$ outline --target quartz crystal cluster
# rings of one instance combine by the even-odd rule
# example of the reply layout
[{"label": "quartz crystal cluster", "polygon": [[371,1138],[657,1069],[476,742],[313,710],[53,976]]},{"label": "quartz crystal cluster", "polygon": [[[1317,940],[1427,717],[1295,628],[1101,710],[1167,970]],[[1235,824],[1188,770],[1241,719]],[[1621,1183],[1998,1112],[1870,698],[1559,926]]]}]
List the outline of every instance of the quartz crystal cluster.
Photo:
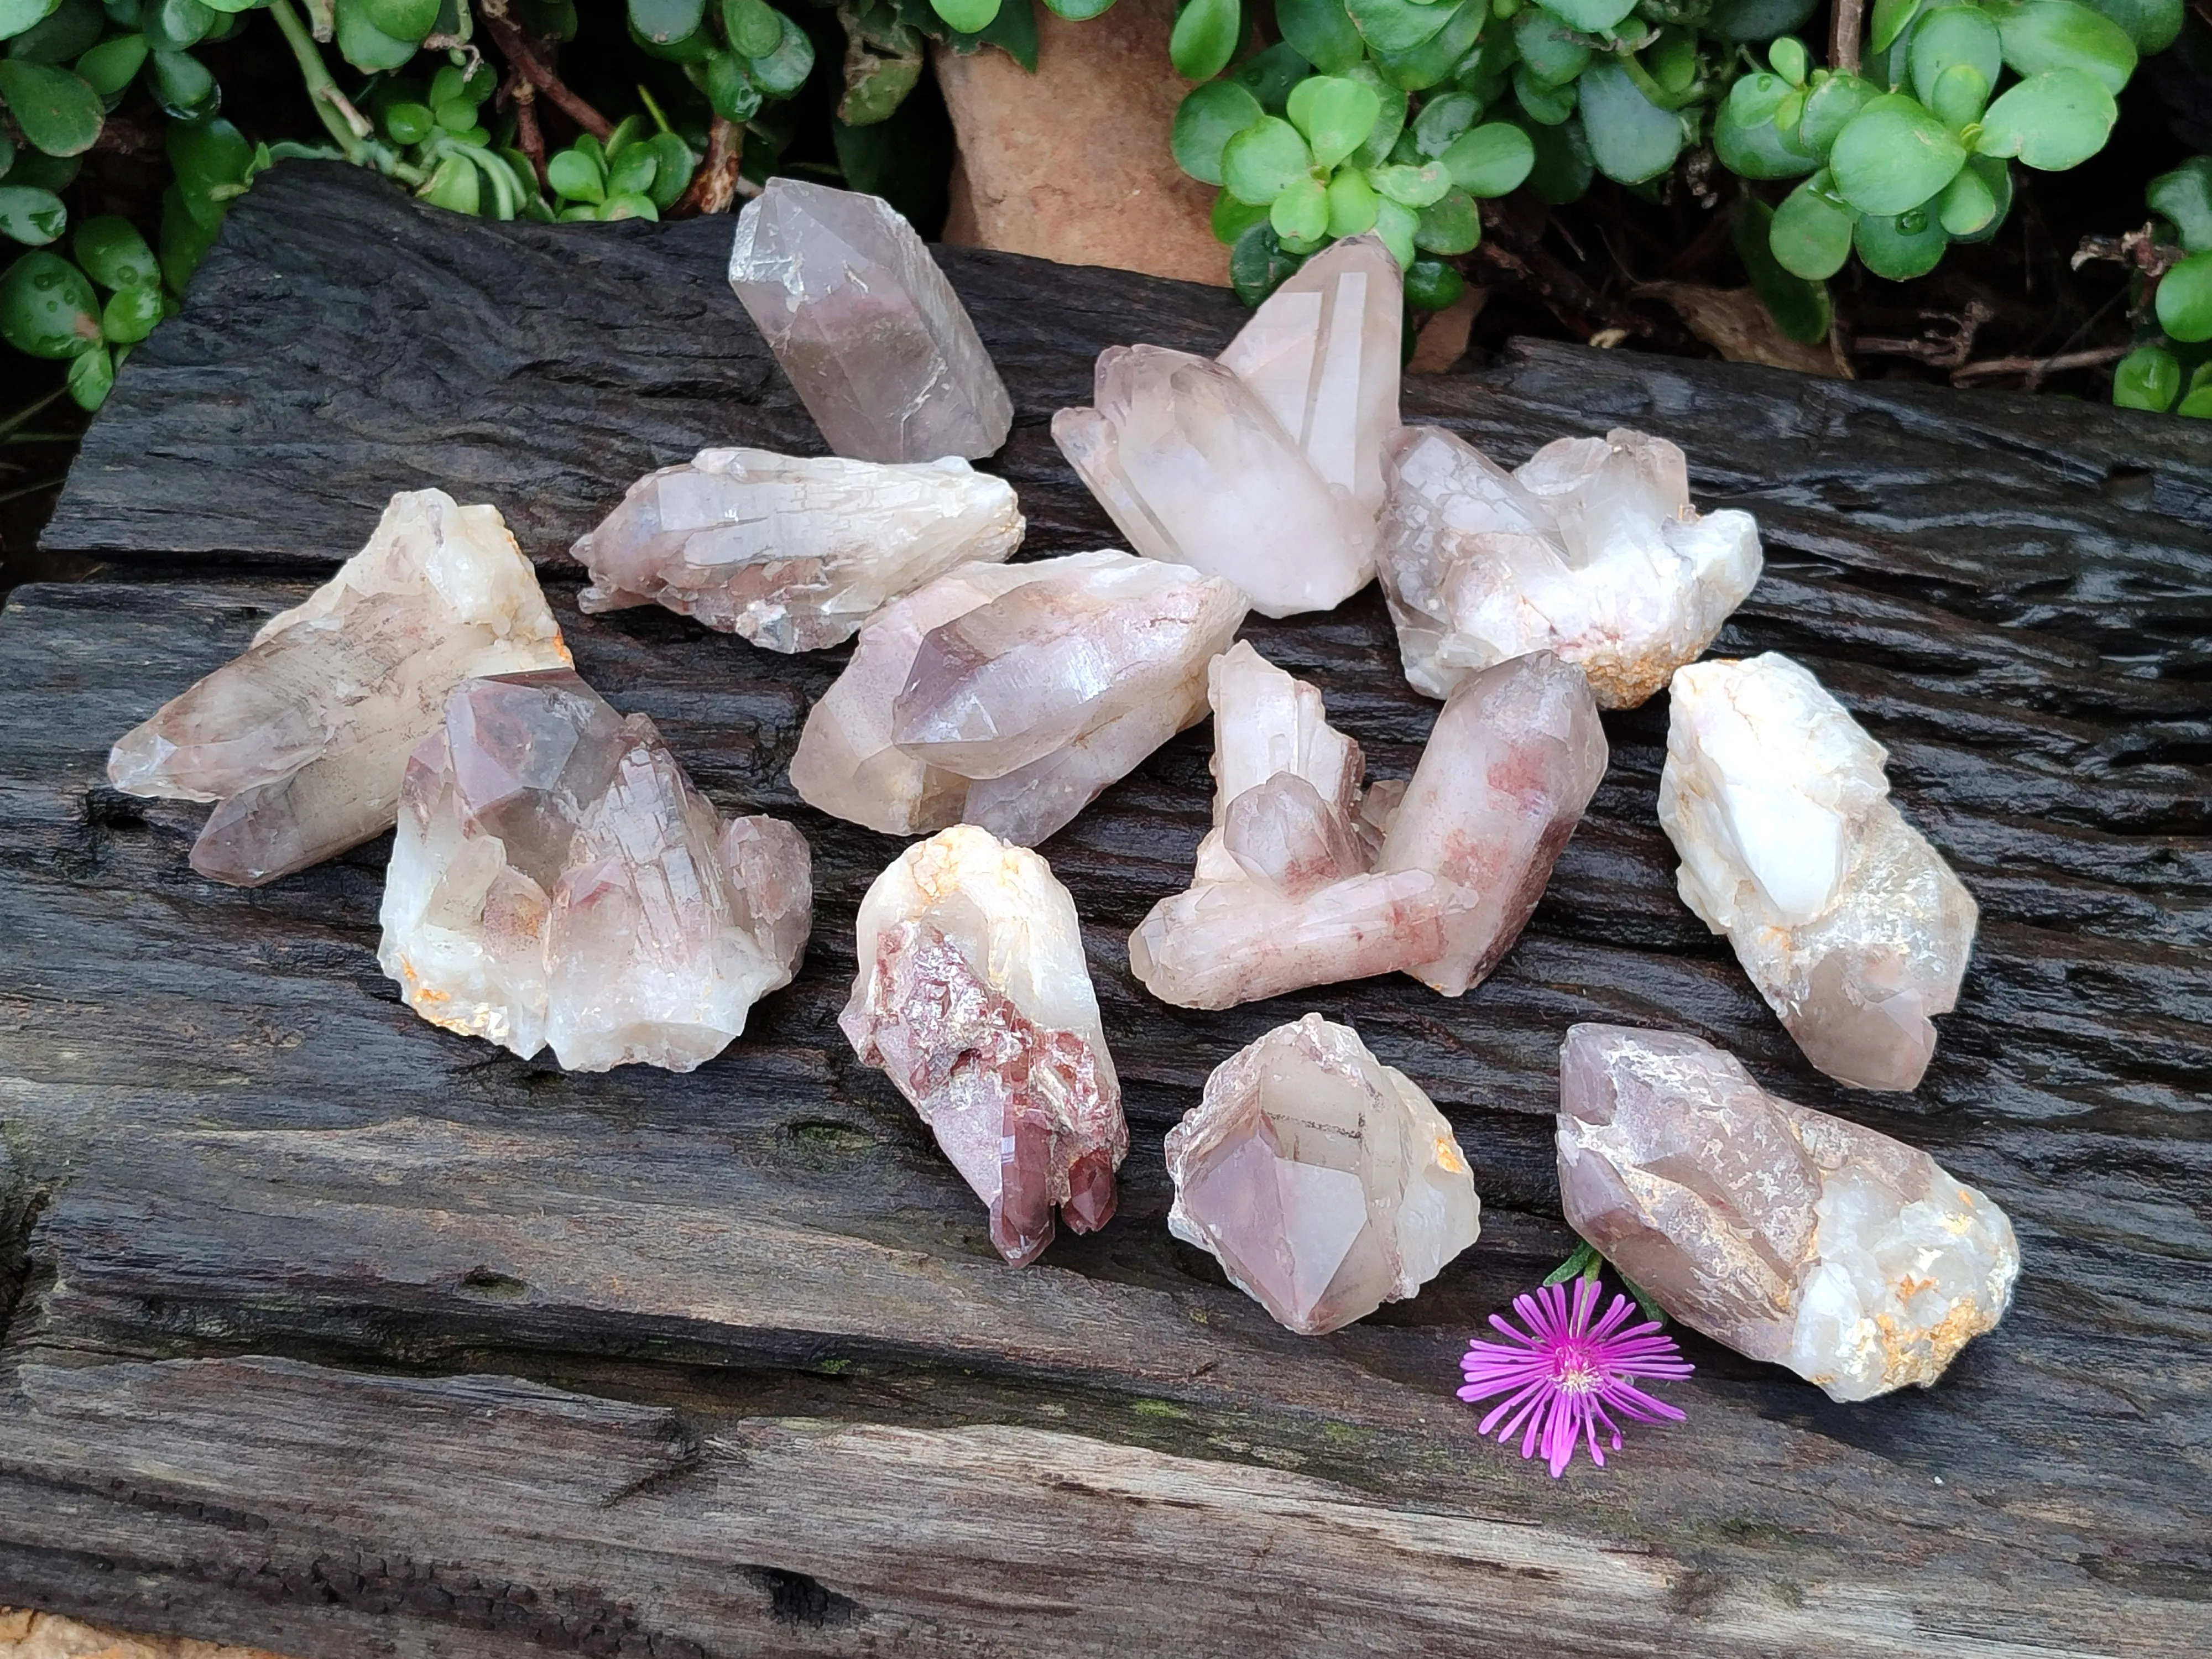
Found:
[{"label": "quartz crystal cluster", "polygon": [[835,453],[858,459],[898,463],[991,454],[1003,444],[1012,422],[1012,399],[958,297],[909,223],[881,198],[779,176],[740,212],[729,266],[729,282]]},{"label": "quartz crystal cluster", "polygon": [[471,680],[451,695],[442,727],[423,738],[407,763],[398,834],[387,874],[379,961],[416,1012],[441,1027],[495,1042],[526,1059],[549,1043],[564,1068],[592,1072],[638,1061],[687,1072],[715,1055],[741,1032],[752,1004],[793,978],[811,924],[810,855],[805,841],[788,823],[762,816],[720,821],[643,715],[620,716],[572,672],[562,670]]},{"label": "quartz crystal cluster", "polygon": [[1019,545],[1024,526],[1012,487],[955,456],[917,464],[881,464],[836,458],[792,458],[751,448],[703,450],[689,464],[661,469],[635,483],[612,513],[572,549],[593,579],[579,600],[586,613],[653,602],[778,652],[809,651],[842,643],[882,604],[962,562],[1003,561]]},{"label": "quartz crystal cluster", "polygon": [[1128,1135],[1072,898],[1039,854],[963,824],[911,847],[876,879],[860,905],[856,925],[857,981],[840,1022],[862,1062],[881,1067],[933,1130],[941,1149],[989,1210],[992,1243],[1015,1266],[1032,1261],[1055,1235],[1054,1212],[1079,1234],[1103,1227],[1116,1208],[1115,1171],[1127,1152]]},{"label": "quartz crystal cluster", "polygon": [[396,494],[365,547],[302,603],[265,623],[246,653],[185,691],[115,744],[108,765],[112,782],[131,794],[218,803],[191,853],[192,867],[211,879],[255,886],[319,862],[392,827],[410,750],[439,723],[449,693],[468,678],[566,666],[570,657],[531,568],[492,506],[460,506],[441,490]]},{"label": "quartz crystal cluster", "polygon": [[801,798],[823,811],[887,833],[916,835],[966,822],[1024,846],[1043,841],[1167,738],[1205,714],[1207,661],[1227,647],[1247,609],[1233,585],[1189,568],[1107,550],[1012,565],[964,564],[885,606],[864,626],[849,665],[809,714],[790,771]]},{"label": "quartz crystal cluster", "polygon": [[1908,1091],[1918,1085],[1936,1047],[1933,1018],[1954,1007],[1977,927],[1978,906],[1943,860],[1888,799],[1885,751],[1805,668],[1773,653],[1749,659],[1705,661],[1674,675],[1667,757],[1661,780],[1658,814],[1681,860],[1677,882],[1684,901],[1716,933],[1727,933],[1744,968],[1813,1064],[1840,1081],[1871,1090]]},{"label": "quartz crystal cluster", "polygon": [[1263,615],[1277,617],[1334,607],[1371,580],[1384,443],[1397,428],[1402,300],[1397,264],[1372,235],[1342,240],[1310,260],[1262,306],[1218,362],[1152,345],[1109,348],[1097,362],[1093,406],[1060,410],[1052,425],[1058,446],[1134,549],[1153,558],[1186,564],[1237,583]]},{"label": "quartz crystal cluster", "polygon": [[1480,1235],[1480,1204],[1468,1164],[1449,1126],[1426,1095],[1403,1073],[1380,1062],[1352,1029],[1311,1013],[1271,1031],[1220,1065],[1209,1077],[1201,1100],[1166,1137],[1166,1161],[1176,1192],[1168,1222],[1174,1235],[1216,1255],[1228,1277],[1291,1331],[1322,1335],[1366,1316],[1385,1302],[1410,1297]]},{"label": "quartz crystal cluster", "polygon": [[1683,453],[1672,443],[1630,430],[1552,442],[1510,473],[1456,436],[1438,428],[1407,428],[1389,448],[1389,491],[1376,556],[1408,679],[1419,691],[1442,697],[1468,672],[1534,650],[1548,649],[1586,672],[1601,708],[1633,708],[1658,690],[1678,666],[1697,659],[1755,586],[1763,563],[1756,523],[1734,509],[1701,516],[1690,506]]},{"label": "quartz crystal cluster", "polygon": [[1583,675],[1547,653],[1531,653],[1469,677],[1450,695],[1411,781],[1360,789],[1363,761],[1356,744],[1326,724],[1319,694],[1240,643],[1211,666],[1208,694],[1215,714],[1214,824],[1200,845],[1194,886],[1158,903],[1130,939],[1132,969],[1155,995],[1177,1006],[1215,1009],[1326,983],[1401,969],[1454,997],[1485,979],[1521,933],[1605,769],[1607,751],[1597,710]]},{"label": "quartz crystal cluster", "polygon": [[1571,1224],[1673,1316],[1753,1358],[1785,1364],[1841,1401],[1859,1401],[1908,1384],[1931,1385],[1969,1340],[1994,1328],[2007,1311],[2020,1262],[2012,1226],[2001,1209],[1917,1150],[1881,1133],[1765,1093],[1733,1056],[1689,1035],[1583,1024],[1571,1028],[1563,1048],[1557,1144],[1564,1209]]}]

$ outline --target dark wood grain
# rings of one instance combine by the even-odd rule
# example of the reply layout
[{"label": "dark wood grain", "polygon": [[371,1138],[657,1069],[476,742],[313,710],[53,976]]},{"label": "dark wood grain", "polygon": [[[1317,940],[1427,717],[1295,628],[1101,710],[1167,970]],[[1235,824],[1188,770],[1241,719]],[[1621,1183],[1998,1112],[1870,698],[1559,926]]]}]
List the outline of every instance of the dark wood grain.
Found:
[{"label": "dark wood grain", "polygon": [[[1555,434],[1629,422],[1684,442],[1701,495],[1760,514],[1771,567],[1722,647],[1798,654],[1891,746],[1897,796],[1981,898],[1984,926],[1964,1000],[1916,1097],[1848,1096],[1809,1072],[1719,945],[1680,906],[1653,811],[1666,706],[1608,718],[1614,764],[1528,934],[1493,981],[1455,1002],[1393,978],[1211,1015],[1162,1008],[1127,973],[1126,932],[1187,873],[1206,813],[1204,729],[1168,745],[1043,849],[1076,895],[1135,1134],[1119,1218],[1018,1273],[989,1250],[980,1208],[880,1075],[856,1066],[833,1023],[850,982],[853,907],[898,844],[805,810],[784,775],[800,720],[844,654],[782,659],[654,611],[581,617],[558,554],[635,472],[716,441],[818,447],[719,275],[727,222],[561,228],[488,225],[415,208],[355,173],[285,167],[241,203],[180,316],[134,356],[71,481],[52,538],[110,561],[100,580],[16,592],[0,625],[0,1599],[314,1655],[586,1653],[1920,1655],[2201,1654],[2212,1642],[2212,453],[2191,423],[2029,400],[1816,382],[1713,364],[1533,346],[1482,374],[1409,383],[1407,412],[1469,432],[1510,460]],[[583,672],[621,708],[648,711],[717,804],[789,813],[815,848],[818,921],[805,971],[699,1073],[567,1076],[416,1020],[374,963],[383,844],[251,893],[201,882],[184,861],[202,809],[122,798],[102,781],[105,747],[356,545],[391,489],[433,483],[499,504],[537,554]],[[2007,1206],[2027,1260],[2017,1309],[1934,1389],[1852,1407],[1692,1337],[1688,1419],[1558,1483],[1488,1443],[1449,1395],[1462,1342],[1567,1249],[1548,1149],[1559,1035],[1589,1016],[1680,1026],[1729,1045],[1776,1090],[1907,1137]],[[1484,1239],[1417,1298],[1325,1340],[1290,1337],[1167,1232],[1160,1138],[1237,1046],[1309,1006],[1351,1021],[1452,1116],[1486,1200]],[[1218,343],[1240,313],[1211,290],[950,250],[944,258],[1013,389],[1018,424],[1005,455],[1042,551],[1103,544],[1111,532],[1043,435],[1106,343]],[[1435,708],[1408,691],[1372,592],[1330,615],[1247,629],[1263,653],[1317,682],[1382,775],[1409,771]]]}]

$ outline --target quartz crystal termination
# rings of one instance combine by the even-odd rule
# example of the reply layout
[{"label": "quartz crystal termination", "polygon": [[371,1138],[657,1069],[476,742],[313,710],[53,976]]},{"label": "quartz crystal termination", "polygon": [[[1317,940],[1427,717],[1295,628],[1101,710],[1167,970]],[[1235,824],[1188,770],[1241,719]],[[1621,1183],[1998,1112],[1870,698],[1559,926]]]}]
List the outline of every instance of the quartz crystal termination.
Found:
[{"label": "quartz crystal termination", "polygon": [[889,834],[924,834],[965,821],[1023,846],[1042,842],[1169,738],[1205,714],[1207,661],[1229,644],[1248,607],[1233,584],[1186,568],[1107,550],[1012,565],[964,564],[885,606],[864,625],[851,663],[810,713],[789,771],[797,793],[817,809]]},{"label": "quartz crystal termination", "polygon": [[115,787],[131,794],[218,803],[191,852],[191,867],[214,880],[252,887],[294,872],[373,838],[392,827],[410,750],[439,724],[449,693],[469,678],[567,666],[570,657],[531,568],[493,506],[459,506],[441,490],[395,494],[365,547],[303,602],[266,622],[246,652],[179,695],[113,745],[107,770]]},{"label": "quartz crystal termination", "polygon": [[1519,936],[1605,769],[1607,750],[1596,708],[1583,675],[1547,653],[1534,653],[1468,677],[1450,696],[1411,781],[1359,788],[1363,762],[1356,745],[1326,724],[1319,695],[1240,643],[1212,665],[1209,695],[1215,714],[1214,825],[1200,845],[1193,887],[1159,902],[1130,938],[1131,968],[1154,995],[1178,1006],[1217,1009],[1325,983],[1402,969],[1449,997],[1485,979]]},{"label": "quartz crystal termination", "polygon": [[880,198],[779,176],[744,209],[739,216],[728,272],[731,285],[836,454],[885,463],[988,456],[1003,445],[1012,422],[1012,400],[958,297],[909,223]]},{"label": "quartz crystal termination", "polygon": [[750,448],[703,450],[690,463],[652,472],[632,485],[614,511],[571,550],[593,578],[578,601],[586,613],[654,603],[775,651],[810,651],[843,642],[881,604],[964,562],[1003,562],[1020,544],[1024,526],[1012,486],[954,456],[918,464],[879,464],[836,458],[792,458]]},{"label": "quartz crystal termination", "polygon": [[1771,652],[1751,659],[1710,661],[1682,668],[1672,679],[1670,726],[1658,802],[1659,817],[1681,860],[1677,884],[1683,900],[1714,932],[1727,933],[1744,969],[1812,1063],[1838,1081],[1869,1090],[1910,1091],[1919,1084],[1936,1046],[1932,1018],[1954,1007],[1978,923],[1978,905],[1944,860],[1887,799],[1887,753],[1805,668]]},{"label": "quartz crystal termination", "polygon": [[1701,517],[1690,504],[1683,453],[1674,444],[1625,428],[1599,438],[1559,439],[1510,474],[1455,434],[1437,428],[1405,428],[1389,446],[1389,491],[1376,555],[1410,684],[1440,698],[1468,672],[1534,650],[1548,649],[1586,672],[1601,708],[1634,708],[1658,690],[1678,666],[1696,659],[1756,585],[1763,563],[1756,522],[1748,514],[1728,509]]},{"label": "quartz crystal termination", "polygon": [[563,1068],[592,1072],[636,1061],[689,1072],[740,1035],[752,1004],[793,978],[811,925],[811,860],[805,842],[791,824],[764,816],[720,822],[643,715],[620,716],[571,671],[471,680],[452,694],[442,727],[424,738],[410,759],[381,913],[380,964],[418,1014],[445,1029],[490,1040],[527,1059],[550,1043]]},{"label": "quartz crystal termination", "polygon": [[1176,1192],[1168,1222],[1173,1235],[1215,1255],[1229,1279],[1294,1333],[1323,1335],[1366,1316],[1385,1302],[1409,1298],[1480,1236],[1480,1203],[1468,1163],[1447,1121],[1425,1093],[1401,1072],[1380,1063],[1352,1029],[1311,1013],[1272,1030],[1213,1070],[1200,1102],[1165,1138],[1166,1163]]},{"label": "quartz crystal termination", "polygon": [[2008,1307],[2020,1263],[2013,1229],[2002,1209],[1948,1174],[1924,1153],[1880,1133],[1765,1093],[1732,1055],[1689,1035],[1584,1024],[1571,1027],[1563,1047],[1556,1139],[1563,1202],[1568,1223],[1673,1316],[1753,1358],[1784,1364],[1840,1401],[1860,1401],[1909,1384],[1930,1387],[1969,1340],[1996,1327]]},{"label": "quartz crystal termination", "polygon": [[1072,898],[1039,854],[962,824],[909,848],[874,881],[860,906],[855,927],[859,975],[840,1023],[862,1062],[882,1068],[933,1132],[942,1151],[989,1209],[991,1242],[1010,1264],[1026,1266],[1052,1241],[1057,1215],[1079,1234],[1103,1227],[1116,1208],[1115,1172],[1127,1152],[1128,1135]]}]

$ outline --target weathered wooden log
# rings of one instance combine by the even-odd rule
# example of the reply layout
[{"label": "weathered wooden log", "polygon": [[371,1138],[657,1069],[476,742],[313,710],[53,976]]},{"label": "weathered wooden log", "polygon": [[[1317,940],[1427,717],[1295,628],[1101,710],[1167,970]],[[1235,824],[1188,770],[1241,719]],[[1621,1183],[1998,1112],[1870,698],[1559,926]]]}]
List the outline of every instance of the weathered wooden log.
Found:
[{"label": "weathered wooden log", "polygon": [[[2201,1654],[2212,1641],[2212,1166],[2201,1081],[2212,1058],[2212,453],[2191,424],[2041,401],[1806,380],[1733,367],[1532,346],[1486,373],[1412,384],[1408,417],[1448,422],[1514,460],[1554,434],[1629,422],[1683,441],[1702,497],[1759,514],[1771,562],[1723,649],[1784,648],[1812,665],[1891,749],[1897,796],[1983,902],[1981,945],[1917,1097],[1849,1096],[1808,1070],[1718,942],[1680,903],[1653,810],[1665,703],[1608,720],[1614,765],[1528,933],[1495,980],[1457,1002],[1395,978],[1210,1015],[1152,1003],[1127,972],[1126,932],[1187,873],[1207,811],[1203,729],[1166,747],[1043,849],[1077,896],[1136,1136],[1117,1220],[1017,1273],[996,1261],[978,1206],[906,1107],[838,1036],[858,897],[897,844],[800,807],[784,774],[802,715],[844,654],[783,659],[653,610],[581,617],[558,555],[637,472],[720,441],[814,450],[814,432],[720,280],[726,222],[562,228],[486,224],[416,207],[352,170],[283,167],[240,204],[181,315],[137,354],[89,438],[49,538],[110,561],[87,585],[18,590],[0,635],[0,1599],[307,1654],[826,1653]],[[717,804],[790,813],[814,844],[820,908],[805,972],[701,1072],[570,1076],[424,1025],[374,966],[382,844],[254,892],[203,883],[184,861],[201,809],[122,798],[103,782],[105,747],[356,546],[391,490],[433,483],[498,504],[538,555],[583,672],[620,708],[649,712]],[[1731,1047],[1769,1086],[1922,1144],[2012,1212],[2027,1259],[2018,1308],[1934,1389],[1851,1407],[1692,1336],[1687,1419],[1558,1483],[1474,1434],[1453,1363],[1484,1316],[1566,1253],[1548,1142],[1559,1034],[1584,1017],[1681,1026]],[[1476,1166],[1486,1237],[1419,1297],[1324,1340],[1290,1337],[1167,1232],[1159,1141],[1219,1059],[1309,1006],[1348,1020],[1443,1104]],[[1013,389],[1018,425],[1004,456],[1042,552],[1112,539],[1044,431],[1115,340],[1218,346],[1240,313],[1213,291],[949,249],[943,258]],[[1333,614],[1247,630],[1268,655],[1318,682],[1381,775],[1407,773],[1435,711],[1405,686],[1373,592]]]}]

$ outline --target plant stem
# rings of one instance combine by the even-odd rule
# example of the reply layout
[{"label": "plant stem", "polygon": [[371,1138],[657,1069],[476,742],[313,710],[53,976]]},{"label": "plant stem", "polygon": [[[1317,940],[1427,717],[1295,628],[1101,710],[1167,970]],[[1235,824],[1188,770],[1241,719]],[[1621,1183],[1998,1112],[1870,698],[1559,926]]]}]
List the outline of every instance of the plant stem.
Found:
[{"label": "plant stem", "polygon": [[483,0],[478,9],[481,19],[502,56],[580,127],[603,141],[611,136],[614,125],[564,84],[555,72],[534,55],[519,27],[507,13],[506,0]]},{"label": "plant stem", "polygon": [[11,433],[65,395],[67,387],[58,388],[24,408],[0,419],[0,435]]},{"label": "plant stem", "polygon": [[1857,75],[1861,68],[1861,46],[1865,13],[1865,0],[1833,0],[1829,57],[1831,69]]},{"label": "plant stem", "polygon": [[292,50],[308,94],[320,119],[348,160],[359,166],[370,164],[364,142],[374,130],[338,88],[309,31],[289,0],[270,0],[270,12]]}]

